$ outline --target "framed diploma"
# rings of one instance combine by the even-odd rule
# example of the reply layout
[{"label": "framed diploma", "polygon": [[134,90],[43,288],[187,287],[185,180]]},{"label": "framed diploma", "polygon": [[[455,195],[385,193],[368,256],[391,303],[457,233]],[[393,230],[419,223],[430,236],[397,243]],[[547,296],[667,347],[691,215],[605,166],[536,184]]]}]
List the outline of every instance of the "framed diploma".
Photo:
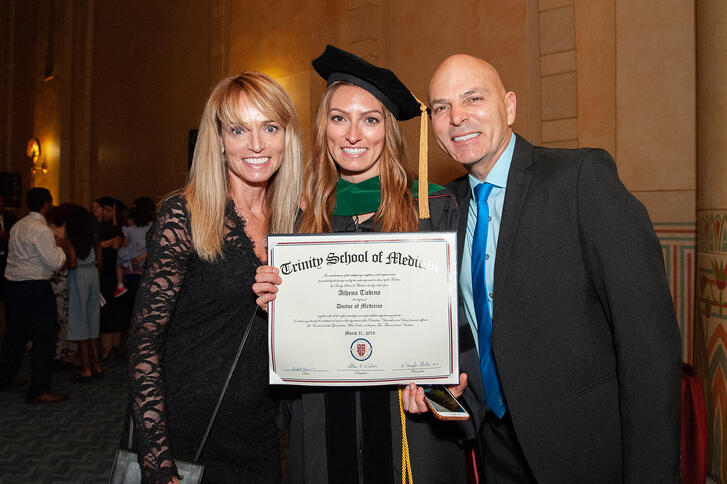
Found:
[{"label": "framed diploma", "polygon": [[269,263],[279,268],[282,281],[275,300],[269,305],[269,379],[271,384],[347,386],[370,385],[459,383],[458,352],[456,233],[350,233],[310,235],[272,235],[268,237]]}]

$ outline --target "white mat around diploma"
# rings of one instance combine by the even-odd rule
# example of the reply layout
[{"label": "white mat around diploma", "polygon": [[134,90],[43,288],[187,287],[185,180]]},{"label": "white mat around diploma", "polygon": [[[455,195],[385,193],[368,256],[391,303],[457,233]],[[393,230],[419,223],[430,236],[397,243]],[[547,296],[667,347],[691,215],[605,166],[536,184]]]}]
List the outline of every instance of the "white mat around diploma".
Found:
[{"label": "white mat around diploma", "polygon": [[458,354],[456,233],[374,233],[299,235],[270,235],[268,239],[269,263],[280,269],[282,280],[276,299],[269,307],[269,380],[271,384],[346,386],[404,384],[412,381],[419,384],[458,383]]}]

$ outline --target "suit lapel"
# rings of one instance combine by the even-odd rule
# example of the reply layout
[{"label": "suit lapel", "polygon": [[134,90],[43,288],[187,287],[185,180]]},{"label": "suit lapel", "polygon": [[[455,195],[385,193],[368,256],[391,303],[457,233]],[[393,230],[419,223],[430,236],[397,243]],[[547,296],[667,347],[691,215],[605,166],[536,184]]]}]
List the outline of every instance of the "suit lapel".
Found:
[{"label": "suit lapel", "polygon": [[462,257],[464,249],[464,245],[466,236],[467,222],[471,197],[471,191],[469,185],[468,174],[455,180],[447,186],[453,191],[458,204],[459,216],[457,235],[457,250],[458,260],[457,267],[461,270]]},{"label": "suit lapel", "polygon": [[[508,271],[509,260],[523,204],[527,194],[532,174],[529,168],[533,161],[533,146],[518,135],[516,135],[516,143],[507,182],[506,192],[500,226],[495,269],[494,274],[494,294],[497,295],[502,287],[506,275]],[[499,311],[496,301],[493,310],[493,332],[497,324]]]}]

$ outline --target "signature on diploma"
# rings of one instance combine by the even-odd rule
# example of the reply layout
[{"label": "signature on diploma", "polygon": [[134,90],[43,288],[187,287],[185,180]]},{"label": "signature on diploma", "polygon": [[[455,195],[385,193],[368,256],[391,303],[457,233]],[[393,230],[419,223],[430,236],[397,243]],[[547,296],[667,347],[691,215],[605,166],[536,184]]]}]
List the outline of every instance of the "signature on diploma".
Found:
[{"label": "signature on diploma", "polygon": [[360,363],[352,362],[347,365],[347,368],[352,369],[373,369],[378,368],[378,365],[373,363]]},{"label": "signature on diploma", "polygon": [[302,372],[302,373],[307,375],[312,369],[313,368],[306,367],[292,366],[291,369],[291,371]]},{"label": "signature on diploma", "polygon": [[433,368],[441,366],[437,361],[427,361],[421,360],[419,361],[406,361],[401,364],[401,368],[409,368],[413,369],[424,368]]}]

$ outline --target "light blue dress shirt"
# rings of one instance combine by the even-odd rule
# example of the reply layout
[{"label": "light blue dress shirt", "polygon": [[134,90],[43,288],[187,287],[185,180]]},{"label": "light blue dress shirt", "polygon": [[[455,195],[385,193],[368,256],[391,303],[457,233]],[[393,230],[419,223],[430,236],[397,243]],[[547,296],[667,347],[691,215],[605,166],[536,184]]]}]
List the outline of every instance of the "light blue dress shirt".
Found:
[{"label": "light blue dress shirt", "polygon": [[[491,316],[493,312],[493,302],[494,270],[496,255],[496,250],[508,176],[513,156],[516,137],[513,133],[506,149],[498,159],[484,180],[494,186],[488,198],[489,218],[485,268],[486,283],[489,292],[488,301]],[[466,235],[464,245],[460,275],[460,285],[463,298],[464,307],[479,353],[478,326],[472,292],[471,258],[472,250],[472,242],[478,215],[477,203],[473,194],[469,205]],[[475,186],[481,182],[471,175],[469,175],[470,190],[473,191]]]}]

